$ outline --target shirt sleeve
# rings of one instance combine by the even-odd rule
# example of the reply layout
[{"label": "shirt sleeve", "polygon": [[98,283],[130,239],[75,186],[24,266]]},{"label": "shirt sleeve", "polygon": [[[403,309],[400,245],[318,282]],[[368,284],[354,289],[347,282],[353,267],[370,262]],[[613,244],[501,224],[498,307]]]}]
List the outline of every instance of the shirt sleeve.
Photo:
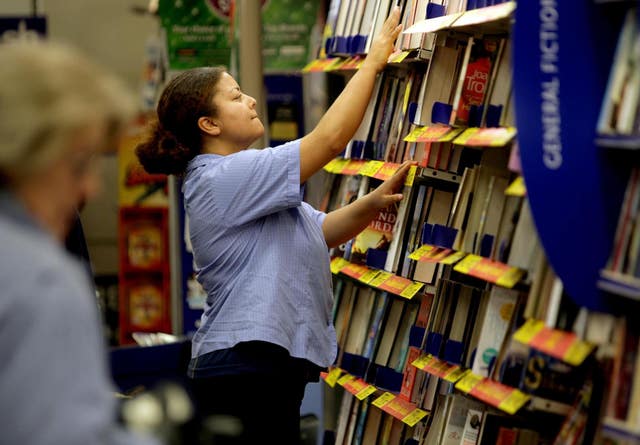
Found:
[{"label": "shirt sleeve", "polygon": [[300,147],[298,140],[277,147],[260,150],[250,149],[226,157],[221,166],[212,179],[213,183],[212,191],[214,195],[213,201],[218,213],[228,224],[239,225],[291,207],[297,207],[301,204],[300,181]]},{"label": "shirt sleeve", "polygon": [[302,202],[302,205],[305,209],[311,216],[316,222],[321,229],[324,221],[327,215],[326,213],[318,210],[309,204],[305,202]]}]

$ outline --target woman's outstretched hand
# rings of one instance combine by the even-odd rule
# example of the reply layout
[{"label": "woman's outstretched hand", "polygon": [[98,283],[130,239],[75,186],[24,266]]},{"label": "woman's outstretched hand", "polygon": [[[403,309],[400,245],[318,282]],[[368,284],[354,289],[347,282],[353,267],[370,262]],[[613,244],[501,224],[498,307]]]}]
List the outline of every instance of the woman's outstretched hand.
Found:
[{"label": "woman's outstretched hand", "polygon": [[369,195],[370,200],[370,205],[378,209],[383,209],[402,200],[403,196],[400,192],[402,191],[407,175],[411,166],[416,165],[416,161],[405,161],[394,174],[394,175],[385,181],[373,191]]},{"label": "woman's outstretched hand", "polygon": [[384,23],[379,34],[375,36],[367,56],[362,66],[371,66],[378,72],[382,70],[386,64],[389,57],[393,51],[395,42],[402,29],[402,25],[399,25],[400,17],[400,7],[394,6],[390,14]]}]

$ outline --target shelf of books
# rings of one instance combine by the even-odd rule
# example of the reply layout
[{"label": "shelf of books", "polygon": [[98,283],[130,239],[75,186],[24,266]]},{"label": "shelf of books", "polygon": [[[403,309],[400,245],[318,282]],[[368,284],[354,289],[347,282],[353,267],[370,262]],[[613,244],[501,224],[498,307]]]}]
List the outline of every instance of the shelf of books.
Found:
[{"label": "shelf of books", "polygon": [[[416,162],[403,188],[404,200],[384,210],[356,237],[331,251],[334,277],[334,320],[339,350],[334,366],[325,375],[325,439],[335,444],[523,444],[640,443],[640,325],[632,315],[607,310],[611,291],[636,300],[640,295],[638,207],[640,194],[638,171],[602,158],[628,152],[601,147],[637,148],[637,115],[640,79],[636,51],[623,56],[637,41],[637,14],[633,2],[599,3],[512,2],[400,0],[404,30],[384,71],[378,77],[364,120],[340,157],[327,164],[320,210],[332,211],[371,191],[408,159]],[[395,1],[330,1],[322,51],[304,70],[348,77],[364,60],[370,41]],[[595,23],[604,23],[593,52],[625,62],[622,103],[596,104],[592,92],[604,93],[611,64],[598,61],[588,48]],[[594,147],[578,154],[578,147]]]}]

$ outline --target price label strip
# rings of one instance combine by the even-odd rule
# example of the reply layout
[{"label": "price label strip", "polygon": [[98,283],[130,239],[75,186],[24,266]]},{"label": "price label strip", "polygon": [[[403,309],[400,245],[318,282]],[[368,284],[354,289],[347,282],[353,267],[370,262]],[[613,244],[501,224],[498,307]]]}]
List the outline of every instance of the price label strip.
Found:
[{"label": "price label strip", "polygon": [[339,368],[335,367],[337,368],[333,368],[327,373],[326,374],[324,378],[325,382],[331,387],[333,388],[337,382],[343,371]]},{"label": "price label strip", "polygon": [[340,173],[344,175],[357,175],[363,167],[367,162],[367,161],[359,159],[349,159],[346,165],[345,165]]},{"label": "price label strip", "polygon": [[334,174],[339,174],[349,162],[349,159],[341,158],[334,158],[323,167],[326,172]]},{"label": "price label strip", "polygon": [[395,53],[391,54],[388,59],[388,63],[401,63],[411,52],[412,51],[408,51],[404,50],[406,51],[402,51]]},{"label": "price label strip", "polygon": [[331,260],[330,267],[331,271],[333,274],[337,274],[345,267],[349,264],[350,264],[347,260],[342,257],[335,257]]},{"label": "price label strip", "polygon": [[514,333],[514,339],[574,366],[580,366],[595,348],[594,344],[579,339],[575,333],[548,328],[544,322],[538,320],[530,319]]},{"label": "price label strip", "polygon": [[340,58],[329,58],[325,59],[317,59],[312,61],[305,66],[302,70],[302,72],[318,72],[325,71],[331,68],[331,66],[340,62]]},{"label": "price label strip", "polygon": [[359,174],[369,177],[374,177],[381,168],[383,167],[384,163],[383,161],[372,160],[365,163],[360,169]]},{"label": "price label strip", "polygon": [[429,127],[423,126],[424,127],[418,126],[411,130],[409,134],[404,138],[404,141],[409,142],[417,142],[417,138],[427,131]]},{"label": "price label strip", "polygon": [[359,400],[363,400],[371,395],[376,392],[377,388],[374,386],[367,383],[359,377],[355,379],[351,380],[344,385],[345,390],[356,396]]},{"label": "price label strip", "polygon": [[507,188],[505,191],[505,195],[511,196],[522,197],[526,196],[526,188],[523,176],[518,176]]},{"label": "price label strip", "polygon": [[412,365],[428,373],[444,379],[452,383],[456,382],[464,376],[465,372],[459,365],[454,365],[430,355],[424,355],[413,361]]},{"label": "price label strip", "polygon": [[358,264],[349,262],[342,268],[340,272],[355,279],[359,280],[371,270],[365,266]]},{"label": "price label strip", "polygon": [[359,68],[361,63],[362,63],[363,59],[361,56],[355,56],[350,58],[349,58],[341,65],[340,69],[343,70],[355,70]]},{"label": "price label strip", "polygon": [[503,147],[509,144],[515,137],[517,133],[516,129],[513,127],[502,127],[500,128],[469,128],[464,131],[457,137],[453,141],[454,144],[474,147]]},{"label": "price label strip", "polygon": [[356,379],[356,377],[347,373],[346,373],[341,377],[337,380],[337,382],[338,384],[343,387],[348,383],[355,379]]},{"label": "price label strip", "polygon": [[445,264],[453,264],[466,256],[466,253],[453,251],[453,250],[425,244],[421,246],[415,251],[409,255],[409,258],[417,261],[438,263]]},{"label": "price label strip", "polygon": [[371,269],[370,269],[362,275],[358,280],[366,284],[369,284],[376,279],[380,272],[379,270]]},{"label": "price label strip", "polygon": [[489,259],[481,257],[477,255],[469,254],[464,259],[454,266],[454,270],[507,288],[511,288],[521,280],[524,275],[525,271],[516,267],[512,267],[502,263],[489,260]]},{"label": "price label strip", "polygon": [[373,405],[381,409],[387,413],[400,420],[411,427],[414,426],[429,413],[418,408],[413,404],[391,393],[386,392],[381,396],[373,401]]},{"label": "price label strip", "polygon": [[380,168],[373,176],[374,178],[382,180],[386,180],[393,176],[400,166],[400,164],[385,162]]},{"label": "price label strip", "polygon": [[509,414],[514,414],[530,400],[530,396],[523,393],[517,389],[508,386],[490,379],[476,375],[472,373],[468,373],[456,383],[455,388],[480,400]]},{"label": "price label strip", "polygon": [[413,281],[406,278],[390,274],[386,279],[375,287],[403,297],[409,299],[413,298],[418,291],[424,286],[424,283],[413,282]]},{"label": "price label strip", "polygon": [[458,136],[463,130],[458,128],[454,128],[446,126],[429,126],[431,127],[426,127],[426,131],[416,137],[416,142],[448,142],[452,140]]}]

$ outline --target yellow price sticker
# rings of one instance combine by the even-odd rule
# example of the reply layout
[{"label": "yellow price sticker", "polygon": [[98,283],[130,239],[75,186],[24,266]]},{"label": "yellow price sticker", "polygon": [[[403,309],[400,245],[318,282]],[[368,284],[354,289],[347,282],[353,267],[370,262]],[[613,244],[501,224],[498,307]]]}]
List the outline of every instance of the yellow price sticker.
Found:
[{"label": "yellow price sticker", "polygon": [[378,287],[379,286],[389,279],[392,275],[392,274],[385,271],[378,271],[378,273],[374,279],[368,284],[374,287]]},{"label": "yellow price sticker", "polygon": [[496,284],[508,288],[512,288],[521,280],[524,275],[525,271],[516,267],[511,267],[496,280]]},{"label": "yellow price sticker", "polygon": [[349,162],[349,159],[341,158],[334,158],[333,160],[326,164],[324,168],[327,172],[335,174],[339,174]]},{"label": "yellow price sticker", "polygon": [[421,369],[424,369],[430,363],[431,359],[431,355],[421,355],[415,360],[411,363],[414,367]]},{"label": "yellow price sticker", "polygon": [[434,249],[434,247],[426,244],[420,246],[417,250],[410,254],[409,257],[410,258],[417,261]]},{"label": "yellow price sticker", "polygon": [[445,374],[443,378],[447,381],[451,383],[455,383],[463,378],[469,373],[472,371],[468,370],[465,370],[459,367],[456,367]]},{"label": "yellow price sticker", "polygon": [[537,320],[533,319],[529,319],[514,333],[513,338],[517,341],[524,344],[529,344],[530,342],[545,326],[544,322]]},{"label": "yellow price sticker", "polygon": [[428,413],[425,411],[418,408],[416,408],[403,418],[402,417],[402,422],[406,424],[411,427],[415,426],[418,422],[424,418]]},{"label": "yellow price sticker", "polygon": [[373,405],[379,408],[381,408],[386,405],[390,402],[396,397],[393,393],[386,392],[372,402]]},{"label": "yellow price sticker", "polygon": [[483,377],[477,375],[472,373],[473,372],[469,372],[464,376],[456,383],[455,388],[465,393],[468,393],[477,385],[483,380]]},{"label": "yellow price sticker", "polygon": [[359,278],[359,282],[360,281],[366,284],[370,284],[377,277],[380,272],[379,270],[377,270],[371,269],[367,271]]},{"label": "yellow price sticker", "polygon": [[414,282],[414,283],[405,288],[399,295],[407,299],[411,299],[423,288],[424,284],[425,283],[418,282]]},{"label": "yellow price sticker", "polygon": [[330,267],[331,271],[333,274],[337,274],[345,267],[349,264],[351,264],[347,260],[341,257],[335,257],[335,258],[331,260]]},{"label": "yellow price sticker", "polygon": [[467,254],[464,252],[459,251],[451,254],[444,258],[439,261],[438,262],[442,264],[450,265],[455,263],[459,261],[464,258]]},{"label": "yellow price sticker", "polygon": [[388,60],[389,63],[401,63],[410,53],[410,51],[400,51],[402,52],[392,54]]},{"label": "yellow price sticker", "polygon": [[596,345],[586,342],[582,341],[578,341],[572,344],[564,356],[563,360],[570,364],[574,366],[579,366],[591,353],[594,349]]},{"label": "yellow price sticker", "polygon": [[376,392],[377,388],[373,385],[369,385],[364,388],[355,394],[356,398],[358,398],[358,400],[363,400],[365,399]]},{"label": "yellow price sticker", "polygon": [[409,142],[417,142],[417,138],[425,132],[428,127],[415,127],[404,139],[404,141]]},{"label": "yellow price sticker", "polygon": [[357,378],[354,376],[349,374],[345,374],[337,380],[337,383],[341,386],[342,386]]},{"label": "yellow price sticker", "polygon": [[482,257],[477,255],[469,254],[460,262],[455,266],[454,265],[454,270],[466,274],[481,261],[482,261]]},{"label": "yellow price sticker", "polygon": [[368,161],[359,169],[359,174],[365,176],[372,177],[381,169],[385,162],[376,160]]},{"label": "yellow price sticker", "polygon": [[455,137],[463,131],[462,129],[451,129],[450,131],[444,134],[436,140],[438,141],[436,142],[448,142],[452,141]]},{"label": "yellow price sticker", "polygon": [[410,167],[406,177],[404,185],[410,187],[412,187],[415,179],[417,170],[417,166],[414,165]]},{"label": "yellow price sticker", "polygon": [[335,387],[335,385],[338,379],[342,373],[342,370],[339,368],[333,368],[327,375],[326,379],[325,377],[325,381],[331,388]]},{"label": "yellow price sticker", "polygon": [[526,196],[526,187],[524,182],[524,178],[522,176],[518,176],[505,190],[505,195],[511,196],[522,197]]},{"label": "yellow price sticker", "polygon": [[514,414],[525,404],[530,400],[530,396],[516,389],[513,390],[503,401],[498,404],[498,408],[510,414]]}]

